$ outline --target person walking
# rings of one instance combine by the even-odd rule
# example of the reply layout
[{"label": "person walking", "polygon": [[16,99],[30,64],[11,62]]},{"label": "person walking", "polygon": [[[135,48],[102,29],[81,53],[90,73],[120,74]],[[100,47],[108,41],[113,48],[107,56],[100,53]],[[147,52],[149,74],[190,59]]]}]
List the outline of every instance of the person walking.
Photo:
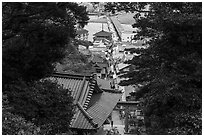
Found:
[{"label": "person walking", "polygon": [[113,121],[111,119],[111,126],[113,129]]}]

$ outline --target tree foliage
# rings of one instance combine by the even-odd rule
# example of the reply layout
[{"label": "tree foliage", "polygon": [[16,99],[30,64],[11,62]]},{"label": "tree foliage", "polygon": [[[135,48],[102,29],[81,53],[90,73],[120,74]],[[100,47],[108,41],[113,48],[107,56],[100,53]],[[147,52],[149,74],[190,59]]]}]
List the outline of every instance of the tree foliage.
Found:
[{"label": "tree foliage", "polygon": [[[69,129],[69,125],[73,115],[74,114],[73,109],[72,99],[70,91],[64,89],[55,83],[44,79],[51,75],[55,70],[56,63],[64,59],[66,55],[72,52],[73,46],[71,45],[75,36],[75,25],[79,24],[82,28],[87,22],[88,18],[86,8],[75,3],[67,2],[68,3],[54,2],[45,3],[37,2],[2,2],[2,9],[2,67],[3,71],[2,82],[3,95],[7,95],[9,103],[8,104],[12,109],[8,111],[3,111],[4,120],[3,121],[4,134],[70,134]],[[34,131],[39,128],[40,128],[40,131]]]},{"label": "tree foliage", "polygon": [[20,135],[18,134],[28,135],[35,134],[35,135],[39,133],[38,127],[33,124],[34,123],[28,122],[22,117],[11,113],[12,108],[9,106],[9,102],[8,101],[7,96],[3,95],[2,106],[2,134],[5,135]]},{"label": "tree foliage", "polygon": [[45,133],[43,134],[57,134],[66,133],[68,130],[70,123],[71,120],[74,113],[73,110],[74,107],[72,103],[73,101],[70,90],[64,89],[60,86],[48,80],[42,80],[32,83],[26,83],[22,81],[19,82],[8,86],[9,91],[7,93],[10,104],[13,108],[14,109],[10,112],[12,113],[23,117],[27,120],[30,121],[41,128]]},{"label": "tree foliage", "polygon": [[88,61],[88,57],[86,56],[78,50],[78,46],[82,44],[82,45],[87,47],[90,46],[91,42],[87,41],[77,40],[73,43],[72,44],[72,52],[71,52],[67,55],[65,57],[61,62],[56,65],[56,70],[59,72],[77,73],[84,73],[84,71],[89,70],[91,69],[91,65]]},{"label": "tree foliage", "polygon": [[69,47],[71,40],[75,38],[75,29],[74,25],[77,23],[81,24],[82,26],[87,23],[88,18],[86,8],[75,3],[53,3],[55,2],[47,3],[26,3],[20,2],[12,3],[3,3],[2,33],[3,43],[3,83],[9,83],[20,78],[27,81],[37,80],[44,77],[44,76],[48,75],[54,71],[55,63],[63,59],[67,52],[67,48]]},{"label": "tree foliage", "polygon": [[[129,7],[133,10],[137,11],[135,18],[136,23],[132,26],[140,29],[135,39],[150,38],[149,48],[145,49],[131,51],[136,52],[141,54],[126,63],[135,65],[136,69],[122,76],[129,78],[130,79],[120,82],[121,85],[141,84],[144,85],[142,89],[134,94],[135,99],[141,99],[141,105],[145,114],[147,130],[150,134],[201,134],[201,116],[202,94],[202,17],[202,3],[196,3],[184,2],[176,3],[155,3],[128,3]],[[112,3],[112,9],[118,10],[120,4],[124,5],[124,3],[120,3],[116,4]]]}]

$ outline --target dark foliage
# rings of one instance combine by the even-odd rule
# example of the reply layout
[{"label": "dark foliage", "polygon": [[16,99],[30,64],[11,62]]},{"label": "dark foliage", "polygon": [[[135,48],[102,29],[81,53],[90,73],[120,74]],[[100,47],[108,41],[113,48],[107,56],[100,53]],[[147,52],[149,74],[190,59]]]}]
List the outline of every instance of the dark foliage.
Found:
[{"label": "dark foliage", "polygon": [[[133,51],[141,54],[126,63],[135,65],[136,69],[123,75],[124,77],[128,77],[129,79],[120,83],[122,85],[140,84],[144,85],[142,89],[133,95],[137,99],[141,99],[141,106],[143,106],[143,110],[145,115],[147,131],[148,134],[201,134],[202,125],[201,122],[202,88],[202,3],[192,3],[188,2],[172,3],[162,3],[157,2],[153,3],[147,3],[147,7],[144,7],[145,3],[128,3],[130,8],[134,11],[138,12],[135,16],[136,23],[132,26],[138,28],[141,30],[135,38],[137,39],[146,38],[150,38],[149,48],[140,50]],[[125,3],[117,3],[119,4],[112,3],[112,7],[108,10],[123,10],[122,5]]]},{"label": "dark foliage", "polygon": [[7,93],[10,104],[13,108],[12,112],[10,113],[16,114],[23,117],[27,120],[30,121],[39,127],[47,133],[44,134],[57,134],[66,133],[68,130],[70,122],[74,113],[73,111],[73,107],[71,93],[69,90],[64,89],[56,84],[47,80],[37,82],[33,83],[29,83],[19,82],[12,85],[9,85]]},{"label": "dark foliage", "polygon": [[39,128],[32,123],[27,121],[22,117],[11,113],[12,109],[9,105],[9,103],[7,97],[8,96],[3,95],[2,106],[2,134],[5,135],[20,135],[18,134],[24,135],[28,135],[35,134],[35,135],[39,133]]},{"label": "dark foliage", "polygon": [[20,78],[27,81],[37,80],[46,76],[50,74],[54,71],[55,63],[63,59],[66,54],[71,41],[69,40],[75,38],[75,28],[74,26],[78,21],[82,26],[87,23],[88,17],[87,18],[86,8],[75,3],[26,3],[18,2],[16,3],[3,3],[3,12],[2,25],[3,31],[2,35],[3,41],[3,79],[4,85]]},{"label": "dark foliage", "polygon": [[2,77],[2,94],[8,96],[8,106],[13,108],[8,111],[3,111],[3,129],[4,134],[71,134],[69,127],[70,122],[74,113],[73,108],[72,99],[70,91],[64,89],[55,83],[43,79],[50,76],[55,70],[56,63],[64,59],[67,54],[71,53],[73,48],[70,43],[72,43],[75,36],[75,26],[77,22],[82,28],[87,22],[88,18],[85,6],[80,6],[76,3],[66,2],[68,3],[52,2],[47,3],[33,2],[2,2],[2,51],[3,54],[2,59],[2,68],[3,72]]}]

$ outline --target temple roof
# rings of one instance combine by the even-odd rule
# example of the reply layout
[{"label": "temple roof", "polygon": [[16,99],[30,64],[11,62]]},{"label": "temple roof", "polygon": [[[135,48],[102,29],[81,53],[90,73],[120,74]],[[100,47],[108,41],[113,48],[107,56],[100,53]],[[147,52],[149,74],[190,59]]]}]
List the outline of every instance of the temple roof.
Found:
[{"label": "temple roof", "polygon": [[107,31],[102,30],[94,34],[94,36],[101,37],[107,36],[111,36],[113,34],[111,32],[107,32]]},{"label": "temple roof", "polygon": [[97,82],[100,88],[105,89],[112,89],[111,86],[110,82],[112,81],[110,80],[106,80],[98,78],[97,77]]},{"label": "temple roof", "polygon": [[93,76],[89,75],[80,75],[70,74],[54,73],[49,79],[56,82],[61,85],[66,89],[68,89],[73,93],[71,94],[74,99],[74,104],[77,106],[75,112],[74,116],[71,122],[70,128],[77,129],[85,129],[89,130],[93,129],[97,129],[102,126],[102,125],[109,115],[113,110],[113,109],[119,100],[121,96],[121,92],[117,92],[107,91],[100,89],[96,81]]}]

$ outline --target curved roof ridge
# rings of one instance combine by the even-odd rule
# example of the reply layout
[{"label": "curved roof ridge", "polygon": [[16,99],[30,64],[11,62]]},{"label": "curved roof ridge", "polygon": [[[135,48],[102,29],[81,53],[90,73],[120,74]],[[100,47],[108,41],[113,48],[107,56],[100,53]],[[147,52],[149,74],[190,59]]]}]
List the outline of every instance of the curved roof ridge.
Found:
[{"label": "curved roof ridge", "polygon": [[76,74],[68,73],[56,72],[52,74],[52,77],[59,77],[70,78],[83,79],[84,76],[86,79],[92,79],[92,75],[88,74]]},{"label": "curved roof ridge", "polygon": [[102,30],[94,34],[92,35],[94,36],[111,36],[112,34],[113,33],[106,31]]},{"label": "curved roof ridge", "polygon": [[91,123],[95,128],[99,125],[93,121],[93,117],[89,115],[89,113],[85,111],[81,104],[78,102],[77,101],[77,105],[80,110],[88,120],[90,123],[91,121]]}]

